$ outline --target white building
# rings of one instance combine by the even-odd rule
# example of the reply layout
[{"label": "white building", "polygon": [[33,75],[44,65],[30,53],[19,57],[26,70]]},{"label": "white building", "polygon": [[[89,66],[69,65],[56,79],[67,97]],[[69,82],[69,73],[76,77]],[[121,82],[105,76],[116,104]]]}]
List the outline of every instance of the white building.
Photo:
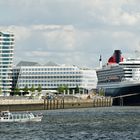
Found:
[{"label": "white building", "polygon": [[10,33],[0,32],[0,91],[3,95],[7,95],[9,94],[11,90],[12,80],[11,75],[12,71],[13,59],[14,41],[14,35]]},{"label": "white building", "polygon": [[70,89],[76,88],[76,86],[86,89],[95,89],[96,87],[97,82],[97,78],[95,70],[88,70],[80,69],[79,67],[71,65],[59,65],[52,62],[50,62],[45,65],[39,65],[38,63],[30,62],[20,62],[13,70],[13,88],[17,87],[21,89],[22,89],[26,86],[30,87],[34,86],[34,88],[38,88],[36,87],[41,86],[43,90],[56,90],[58,87],[66,85],[64,86],[66,86]]},{"label": "white building", "polygon": [[81,87],[84,89],[91,90],[92,89],[96,89],[97,82],[97,78],[96,71],[91,69],[84,69],[82,71],[81,69],[82,79]]}]

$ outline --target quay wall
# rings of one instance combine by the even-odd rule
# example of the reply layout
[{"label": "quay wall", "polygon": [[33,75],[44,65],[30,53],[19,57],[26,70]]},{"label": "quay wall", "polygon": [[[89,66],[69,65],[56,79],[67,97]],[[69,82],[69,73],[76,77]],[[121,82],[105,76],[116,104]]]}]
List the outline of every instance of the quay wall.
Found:
[{"label": "quay wall", "polygon": [[103,97],[105,98],[89,99],[51,99],[53,100],[47,99],[31,99],[25,100],[13,99],[9,100],[11,99],[0,100],[0,111],[6,110],[15,111],[26,111],[41,110],[45,110],[62,109],[68,109],[77,108],[81,108],[104,107],[111,107],[112,105],[112,98],[108,97]]}]

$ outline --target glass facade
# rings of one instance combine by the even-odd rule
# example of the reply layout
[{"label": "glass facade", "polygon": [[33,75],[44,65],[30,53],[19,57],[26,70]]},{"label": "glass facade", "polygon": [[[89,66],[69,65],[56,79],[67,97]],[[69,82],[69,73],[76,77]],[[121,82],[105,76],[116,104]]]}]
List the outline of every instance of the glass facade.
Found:
[{"label": "glass facade", "polygon": [[[82,88],[96,88],[97,79],[95,70],[82,70],[79,68],[75,66],[58,65],[56,66],[47,66],[43,65],[45,66],[23,66],[17,67],[13,69],[13,88],[17,86],[18,87],[21,89],[25,87],[26,86],[30,87],[29,88],[33,86],[36,88],[39,86],[41,86],[43,90],[52,89],[56,89],[61,86],[66,86],[69,88],[74,88],[77,86],[81,87]],[[86,86],[84,85],[83,84],[84,79],[86,79]],[[85,78],[85,74],[86,72],[86,76]],[[90,85],[90,87],[87,86]]]},{"label": "glass facade", "polygon": [[11,90],[12,80],[11,75],[12,71],[13,57],[14,41],[14,35],[10,33],[8,33],[0,32],[0,90],[1,90],[0,92],[4,95],[9,95],[9,94]]}]

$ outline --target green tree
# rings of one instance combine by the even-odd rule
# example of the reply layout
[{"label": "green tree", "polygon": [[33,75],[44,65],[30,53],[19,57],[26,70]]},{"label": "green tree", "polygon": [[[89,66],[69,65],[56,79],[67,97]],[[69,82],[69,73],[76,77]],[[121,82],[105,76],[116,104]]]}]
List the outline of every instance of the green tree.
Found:
[{"label": "green tree", "polygon": [[40,95],[42,90],[42,87],[39,85],[37,88],[38,95]]},{"label": "green tree", "polygon": [[69,88],[67,87],[69,86],[65,85],[63,87],[65,91],[66,94],[69,94],[67,93]]},{"label": "green tree", "polygon": [[64,87],[63,86],[59,86],[57,90],[59,94],[62,94],[64,91]]},{"label": "green tree", "polygon": [[28,86],[27,85],[23,88],[24,94],[27,94],[29,90]]},{"label": "green tree", "polygon": [[100,89],[99,92],[99,96],[105,96],[105,94],[104,89]]},{"label": "green tree", "polygon": [[78,84],[75,88],[75,93],[79,93],[80,88],[79,88]]},{"label": "green tree", "polygon": [[31,85],[33,86],[29,89],[32,93],[31,95],[32,97],[35,91],[34,85]]},{"label": "green tree", "polygon": [[65,90],[67,94],[68,89],[68,86],[66,85],[62,85],[64,86],[59,86],[57,90],[61,95],[62,92],[63,94]]},{"label": "green tree", "polygon": [[20,90],[18,86],[17,85],[14,89],[14,95],[19,95],[20,91]]}]

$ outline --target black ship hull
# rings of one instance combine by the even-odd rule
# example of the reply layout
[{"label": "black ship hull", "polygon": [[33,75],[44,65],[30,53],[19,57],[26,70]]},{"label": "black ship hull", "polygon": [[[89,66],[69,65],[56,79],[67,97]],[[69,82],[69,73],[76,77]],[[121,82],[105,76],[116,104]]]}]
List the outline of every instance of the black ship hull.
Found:
[{"label": "black ship hull", "polygon": [[108,84],[108,86],[106,85],[98,86],[99,89],[103,89],[105,94],[105,96],[109,96],[113,97],[113,105],[121,105],[130,106],[128,105],[133,106],[140,106],[140,83],[136,83],[138,84],[130,84],[126,86],[121,86],[113,85],[109,86]]}]

